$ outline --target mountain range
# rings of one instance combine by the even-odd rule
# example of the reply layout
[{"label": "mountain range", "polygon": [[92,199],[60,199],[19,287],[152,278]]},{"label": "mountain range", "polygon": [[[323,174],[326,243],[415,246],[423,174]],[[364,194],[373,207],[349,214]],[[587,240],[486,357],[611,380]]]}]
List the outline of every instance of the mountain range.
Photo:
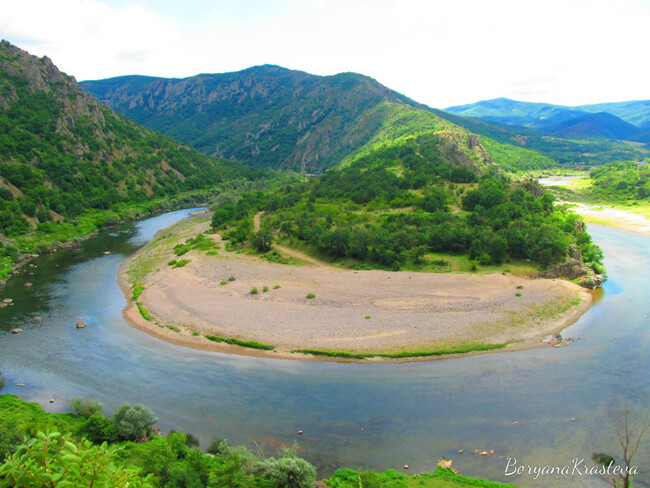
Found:
[{"label": "mountain range", "polygon": [[[483,167],[496,163],[510,168],[518,159],[534,167],[548,167],[554,163],[541,154],[492,141],[485,141],[446,119],[445,113],[433,110],[386,87],[369,77],[353,73],[343,73],[331,76],[318,76],[266,64],[234,73],[204,74],[182,79],[174,79],[128,76],[80,83],[86,91],[118,112],[147,127],[172,137],[207,154],[276,169],[292,169],[309,172],[321,172],[341,163],[345,164],[378,145],[394,143],[406,137],[435,133],[446,157],[454,164],[477,167]],[[487,150],[487,145],[494,147],[495,151]]]},{"label": "mountain range", "polygon": [[650,144],[650,100],[585,105],[572,107],[542,103],[522,102],[505,98],[497,98],[472,104],[449,107],[444,110],[454,114],[513,127],[523,127],[536,130],[547,135],[572,138],[589,137],[602,137],[610,139],[635,141]]}]

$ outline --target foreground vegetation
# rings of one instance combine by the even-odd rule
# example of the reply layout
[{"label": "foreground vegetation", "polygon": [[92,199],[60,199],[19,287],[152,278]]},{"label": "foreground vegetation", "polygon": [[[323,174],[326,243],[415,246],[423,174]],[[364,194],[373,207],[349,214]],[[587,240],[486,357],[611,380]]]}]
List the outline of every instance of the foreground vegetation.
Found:
[{"label": "foreground vegetation", "polygon": [[[207,449],[207,454],[199,449],[197,439],[189,433],[171,431],[167,436],[157,435],[154,426],[156,418],[151,410],[141,405],[123,405],[110,418],[103,416],[100,403],[73,399],[70,414],[48,414],[38,404],[25,402],[12,395],[1,395],[0,403],[0,487],[20,487],[111,486],[185,488],[223,487],[242,488],[312,488],[316,479],[316,470],[310,463],[296,455],[296,446],[282,449],[274,457],[263,457],[242,446],[232,446],[224,439],[215,439]],[[325,483],[332,488],[373,487],[407,488],[412,486],[437,487],[477,487],[494,488],[511,486],[459,475],[448,469],[439,468],[432,474],[410,476],[391,470],[381,473],[343,468],[335,472]]]}]

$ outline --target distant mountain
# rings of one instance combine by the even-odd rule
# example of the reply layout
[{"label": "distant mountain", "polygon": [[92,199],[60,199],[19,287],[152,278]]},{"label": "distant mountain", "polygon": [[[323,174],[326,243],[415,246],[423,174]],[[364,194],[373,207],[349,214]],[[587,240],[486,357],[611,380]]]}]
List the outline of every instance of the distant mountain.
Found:
[{"label": "distant mountain", "polygon": [[466,117],[478,118],[478,119],[510,125],[531,128],[538,128],[552,126],[571,119],[583,116],[584,112],[550,104],[521,102],[504,98],[498,98],[490,100],[482,101],[472,104],[450,107],[446,108],[445,111]]},{"label": "distant mountain", "polygon": [[639,101],[631,101],[607,103],[577,106],[575,109],[593,113],[602,112],[606,112],[616,116],[621,119],[637,127],[646,129],[650,129],[650,100],[643,100]]},{"label": "distant mountain", "polygon": [[[504,145],[518,146],[522,148],[527,148],[528,152],[515,158],[516,164],[518,168],[540,169],[539,162],[528,164],[524,162],[533,154],[541,154],[559,164],[586,165],[597,165],[617,161],[635,159],[646,159],[650,154],[650,148],[645,149],[639,146],[616,140],[582,137],[574,139],[558,136],[549,136],[535,129],[487,121],[481,119],[461,116],[440,110],[433,110],[437,115],[476,134],[489,138]],[[650,130],[635,136],[632,140],[643,143],[650,143]],[[507,167],[501,158],[500,166]],[[495,155],[493,150],[491,154]]]},{"label": "distant mountain", "polygon": [[631,139],[639,132],[639,128],[650,127],[650,101],[637,101],[609,103],[571,107],[540,103],[521,102],[504,98],[497,99],[482,101],[472,104],[450,107],[445,110],[454,114],[512,126],[531,128],[550,135],[561,135],[575,137],[603,137],[613,139]]},{"label": "distant mountain", "polygon": [[107,209],[124,202],[143,202],[154,197],[174,195],[182,191],[201,188],[221,182],[240,173],[233,164],[209,158],[166,137],[148,130],[117,114],[85,93],[73,78],[59,71],[48,57],[37,58],[3,40],[0,45],[0,232],[9,236],[21,234],[43,222],[77,216],[88,209]]},{"label": "distant mountain", "polygon": [[[209,155],[224,157],[255,165],[279,169],[286,168],[318,173],[342,162],[346,164],[380,145],[398,143],[402,138],[435,132],[450,164],[468,166],[480,171],[504,159],[513,159],[507,147],[499,152],[500,158],[493,158],[477,138],[464,129],[439,117],[430,109],[386,87],[369,77],[353,73],[343,73],[331,76],[318,76],[265,64],[234,73],[203,74],[183,79],[171,79],[131,76],[80,83],[85,90],[120,113],[150,128],[164,133]],[[529,155],[536,165],[547,167],[554,164],[547,158],[535,152]]]},{"label": "distant mountain", "polygon": [[639,128],[632,125],[611,114],[604,112],[590,113],[575,118],[569,119],[552,126],[546,128],[545,132],[558,136],[571,138],[572,137],[605,137],[610,139],[627,140],[632,138],[640,132]]}]

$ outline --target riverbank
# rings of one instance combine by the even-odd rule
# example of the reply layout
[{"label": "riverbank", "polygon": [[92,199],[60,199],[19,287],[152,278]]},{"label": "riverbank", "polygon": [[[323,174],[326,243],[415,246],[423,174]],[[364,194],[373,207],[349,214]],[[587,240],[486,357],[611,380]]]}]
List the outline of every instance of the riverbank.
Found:
[{"label": "riverbank", "polygon": [[[476,354],[499,350],[511,351],[546,346],[542,341],[545,336],[558,333],[579,318],[592,304],[592,294],[576,285],[563,280],[521,278],[503,273],[490,275],[346,270],[313,263],[297,266],[267,262],[259,257],[225,251],[218,235],[208,235],[223,247],[209,254],[194,249],[181,257],[190,261],[181,268],[166,264],[176,257],[172,247],[208,229],[208,219],[190,219],[161,232],[156,239],[121,266],[119,282],[126,296],[132,298],[134,282],[139,285],[137,300],[130,302],[123,316],[130,325],[166,341],[198,349],[265,357],[316,360],[315,356],[294,352],[300,350],[313,350],[342,358],[318,356],[319,360],[350,360],[356,355],[382,354],[392,356],[407,355],[407,359],[374,357],[372,361],[414,360],[418,354],[433,359],[446,356],[445,352],[459,351],[465,354]],[[272,352],[210,341],[206,336],[222,337],[273,345]]]},{"label": "riverbank", "polygon": [[627,231],[650,236],[650,221],[642,214],[638,213],[612,205],[600,204],[596,205],[586,204],[577,202],[559,201],[558,204],[567,204],[571,206],[573,211],[581,216],[588,222],[605,225]]}]

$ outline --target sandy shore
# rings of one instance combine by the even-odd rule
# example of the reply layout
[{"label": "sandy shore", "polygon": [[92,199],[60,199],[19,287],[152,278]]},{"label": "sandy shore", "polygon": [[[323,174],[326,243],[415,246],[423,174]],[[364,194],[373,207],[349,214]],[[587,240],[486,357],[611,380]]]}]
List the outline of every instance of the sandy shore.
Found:
[{"label": "sandy shore", "polygon": [[576,213],[584,217],[587,222],[599,223],[620,229],[646,235],[650,235],[650,221],[642,215],[622,209],[600,205],[590,205],[581,203],[560,201],[558,204],[568,204],[573,205],[572,210]]},{"label": "sandy shore", "polygon": [[[139,300],[153,317],[152,321],[144,320],[133,302],[123,313],[129,324],[167,341],[195,348],[249,355],[313,360],[313,357],[290,352],[297,349],[313,349],[360,352],[387,352],[431,350],[467,344],[500,344],[513,341],[505,350],[513,350],[544,346],[542,340],[546,335],[557,333],[576,320],[591,304],[593,295],[580,287],[563,280],[529,279],[499,274],[486,275],[344,270],[312,263],[300,267],[266,262],[258,257],[226,252],[222,248],[217,256],[209,256],[197,250],[182,256],[192,261],[184,267],[173,269],[164,263],[174,257],[172,247],[181,240],[167,244],[159,238],[122,265],[119,281],[128,298],[131,294],[126,271],[140,260],[158,261],[142,282],[146,287]],[[204,333],[257,341],[274,345],[276,351],[268,352],[215,343],[203,338]],[[207,222],[186,226],[180,234],[188,237],[207,228]],[[250,295],[252,287],[258,288],[259,294]],[[316,298],[306,299],[307,293],[313,293]]]}]

